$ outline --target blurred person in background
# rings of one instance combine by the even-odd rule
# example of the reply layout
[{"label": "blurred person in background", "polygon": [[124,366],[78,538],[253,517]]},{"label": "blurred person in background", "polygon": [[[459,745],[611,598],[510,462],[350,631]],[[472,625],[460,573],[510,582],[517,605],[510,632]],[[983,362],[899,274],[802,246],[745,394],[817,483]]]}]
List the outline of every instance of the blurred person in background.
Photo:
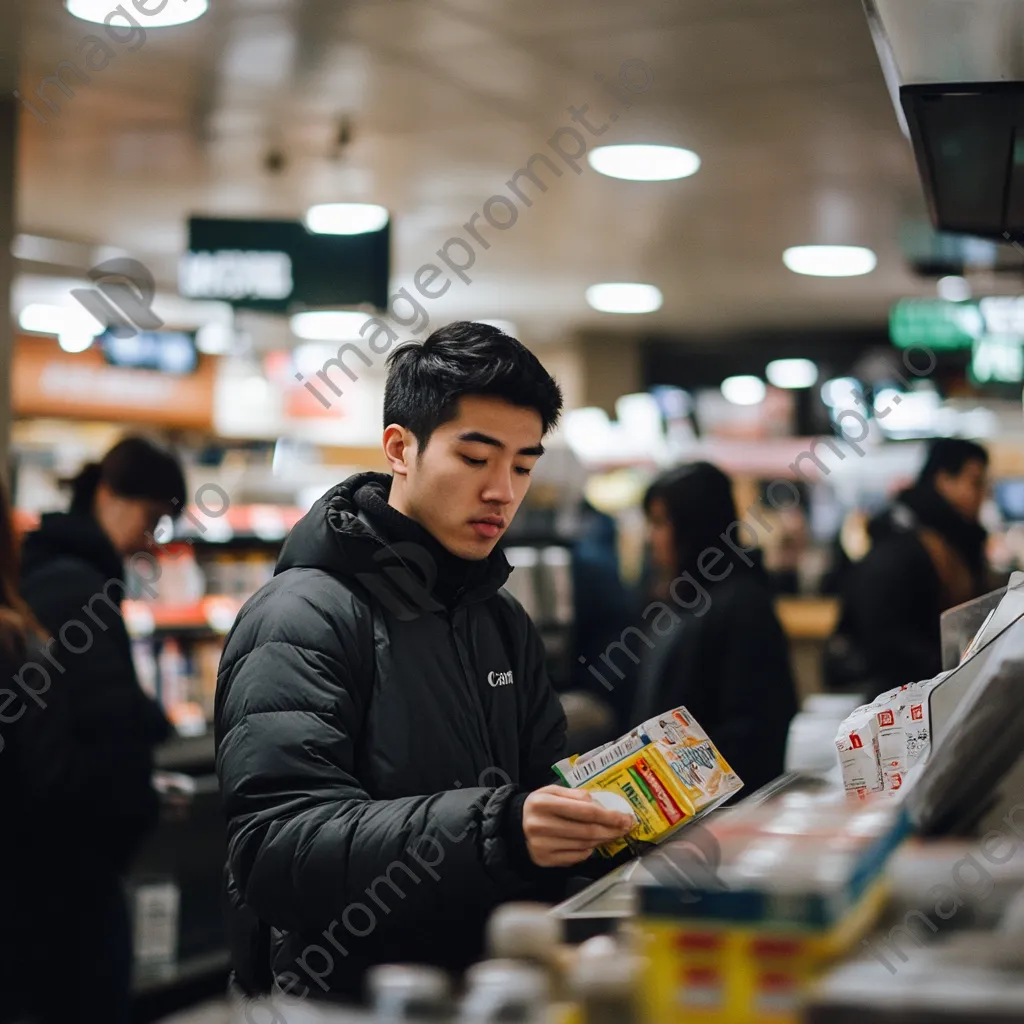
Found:
[{"label": "blurred person in background", "polygon": [[585,500],[581,502],[580,524],[572,555],[572,580],[574,600],[574,656],[572,660],[571,687],[578,693],[585,693],[609,709],[610,715],[601,732],[570,741],[569,747],[577,753],[619,736],[633,725],[629,717],[635,696],[636,678],[631,665],[624,666],[627,675],[610,689],[604,686],[584,667],[595,660],[636,619],[633,596],[622,580],[619,564],[616,523],[613,517],[600,511]]},{"label": "blurred person in background", "polygon": [[17,545],[5,487],[0,482],[0,677],[5,685],[0,691],[0,805],[3,815],[3,838],[0,842],[0,872],[5,892],[0,907],[0,1024],[39,1019],[35,1012],[42,978],[38,970],[40,946],[45,937],[36,932],[37,901],[45,895],[46,880],[37,873],[34,827],[39,799],[47,794],[52,774],[48,747],[39,734],[37,706],[12,683],[26,661],[42,661],[43,630],[18,592],[19,564]]},{"label": "blurred person in background", "polygon": [[155,747],[169,736],[169,725],[159,705],[140,689],[134,668],[130,641],[120,606],[126,590],[124,559],[154,547],[153,534],[161,517],[175,515],[186,504],[185,478],[176,458],[144,439],[129,437],[113,447],[100,462],[87,464],[72,482],[72,500],[69,512],[43,514],[39,529],[27,535],[22,548],[21,596],[51,638],[24,677],[29,687],[43,693],[32,727],[18,730],[36,761],[45,749],[50,781],[47,802],[23,818],[32,824],[26,835],[37,883],[29,897],[34,909],[36,945],[52,975],[45,986],[44,1019],[126,1022],[130,1008],[131,934],[122,881],[145,838],[157,824],[160,802],[151,782]]},{"label": "blurred person in background", "polygon": [[872,694],[911,682],[931,678],[941,670],[940,616],[943,611],[988,592],[994,585],[984,556],[987,535],[979,520],[988,485],[988,454],[982,446],[968,440],[943,438],[933,442],[915,485],[900,493],[893,505],[868,524],[871,545],[866,555],[847,570],[843,583],[841,621],[825,655],[826,682],[831,688],[859,687]]},{"label": "blurred person in background", "polygon": [[[796,695],[789,662],[788,642],[774,610],[772,587],[757,550],[734,551],[722,538],[739,521],[729,477],[710,463],[699,462],[675,469],[654,480],[643,500],[648,521],[652,560],[659,574],[655,594],[671,610],[675,620],[667,631],[651,631],[643,657],[632,718],[635,724],[681,704],[689,710],[745,784],[747,794],[782,774],[789,722],[796,711]],[[689,607],[680,607],[679,594]]]}]

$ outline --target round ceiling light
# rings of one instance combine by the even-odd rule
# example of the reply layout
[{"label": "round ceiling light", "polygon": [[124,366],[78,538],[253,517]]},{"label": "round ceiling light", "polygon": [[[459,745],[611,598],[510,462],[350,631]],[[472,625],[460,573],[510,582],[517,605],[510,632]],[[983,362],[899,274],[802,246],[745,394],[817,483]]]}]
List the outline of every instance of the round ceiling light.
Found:
[{"label": "round ceiling light", "polygon": [[786,389],[799,389],[808,388],[815,384],[818,378],[818,368],[813,361],[801,358],[790,358],[773,360],[766,366],[766,375],[769,382],[776,387]]},{"label": "round ceiling light", "polygon": [[605,175],[621,179],[639,181],[660,181],[680,179],[693,175],[700,167],[701,161],[697,154],[689,150],[672,146],[640,144],[619,144],[599,147],[588,152],[588,162],[593,169]]},{"label": "round ceiling light", "polygon": [[360,330],[371,318],[365,313],[349,311],[326,310],[328,311],[309,311],[296,314],[290,318],[290,326],[292,333],[297,337],[313,341],[335,341],[356,340],[360,338]]},{"label": "round ceiling light", "polygon": [[877,264],[877,257],[873,251],[865,247],[838,245],[806,245],[787,248],[783,254],[783,261],[786,267],[795,273],[812,276],[829,277],[843,277],[864,275],[874,270]]},{"label": "round ceiling light", "polygon": [[663,297],[659,289],[653,285],[636,283],[603,283],[590,286],[586,291],[586,302],[595,310],[601,312],[624,314],[642,314],[656,311],[662,306]]},{"label": "round ceiling light", "polygon": [[312,232],[320,234],[351,235],[374,232],[382,229],[389,222],[389,214],[386,208],[373,204],[349,203],[331,203],[312,206],[307,212],[305,222],[307,229]]},{"label": "round ceiling light", "polygon": [[721,393],[732,404],[743,406],[750,406],[759,404],[766,396],[766,385],[759,377],[748,375],[740,375],[727,378],[721,383]]},{"label": "round ceiling light", "polygon": [[[132,16],[144,29],[175,26],[195,21],[208,11],[208,0],[133,0],[131,6],[134,12]],[[97,24],[106,24],[111,27],[122,31],[130,25],[126,16],[120,13],[110,0],[65,0],[65,5],[70,14],[82,20]]]}]

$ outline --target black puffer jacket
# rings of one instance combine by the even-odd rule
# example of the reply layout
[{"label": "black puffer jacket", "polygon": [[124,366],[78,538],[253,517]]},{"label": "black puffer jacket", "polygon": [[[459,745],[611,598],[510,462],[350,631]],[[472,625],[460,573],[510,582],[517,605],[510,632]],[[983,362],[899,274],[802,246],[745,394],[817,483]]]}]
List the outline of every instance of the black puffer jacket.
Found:
[{"label": "black puffer jacket", "polygon": [[[432,962],[457,971],[480,955],[485,920],[493,906],[510,898],[556,896],[549,886],[565,876],[535,868],[526,860],[521,831],[522,791],[553,781],[549,766],[563,754],[564,715],[545,675],[541,640],[521,607],[501,588],[511,569],[497,552],[452,589],[444,552],[432,538],[385,543],[383,521],[366,513],[370,498],[384,508],[391,478],[361,473],[326,494],[297,526],[283,548],[274,580],[246,603],[228,639],[220,671],[216,711],[217,761],[229,831],[229,891],[236,971],[242,987],[251,991],[267,984],[261,961],[268,956],[279,986],[296,995],[356,994],[366,966],[383,961]],[[270,931],[269,952],[258,938]]]},{"label": "black puffer jacket", "polygon": [[[948,608],[979,596],[999,585],[989,577],[985,557],[986,532],[982,526],[963,517],[929,485],[919,484],[901,493],[894,505],[872,521],[869,528],[872,545],[867,555],[848,572],[843,591],[843,611],[837,633],[848,638],[857,654],[854,664],[864,689],[872,693],[935,676],[942,668],[940,633],[941,613]],[[959,586],[950,586],[939,570],[940,564],[959,569]],[[925,541],[929,534],[933,537],[931,551]],[[944,555],[938,564],[933,554]]]},{"label": "black puffer jacket", "polygon": [[64,861],[63,844],[69,834],[76,837],[76,860],[123,873],[158,819],[159,801],[151,782],[154,748],[171,733],[160,706],[140,689],[134,668],[130,642],[120,608],[125,589],[121,558],[92,516],[76,513],[55,513],[42,516],[40,528],[26,537],[23,547],[21,593],[51,637],[46,656],[29,660],[24,678],[31,689],[41,691],[33,701],[42,711],[30,742],[34,751],[49,746],[48,771],[64,781],[52,791],[53,806],[36,821],[35,830],[44,849],[43,834],[54,833],[51,848]]}]

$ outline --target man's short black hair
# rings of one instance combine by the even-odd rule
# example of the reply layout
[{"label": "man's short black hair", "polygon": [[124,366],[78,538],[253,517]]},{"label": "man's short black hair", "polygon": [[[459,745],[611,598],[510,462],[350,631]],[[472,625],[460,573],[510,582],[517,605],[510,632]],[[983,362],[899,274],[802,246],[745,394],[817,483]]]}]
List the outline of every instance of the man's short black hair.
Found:
[{"label": "man's short black hair", "polygon": [[435,429],[458,416],[458,402],[462,397],[475,395],[499,397],[515,405],[536,410],[540,416],[545,434],[557,423],[562,406],[562,395],[559,386],[534,355],[518,340],[487,324],[459,321],[436,330],[422,343],[405,344],[389,356],[384,399],[384,426],[395,423],[413,431],[422,453]]},{"label": "man's short black hair", "polygon": [[924,465],[919,476],[919,483],[931,484],[941,471],[953,476],[959,475],[967,462],[980,461],[986,468],[989,463],[989,455],[984,447],[972,441],[956,438],[941,438],[932,442]]}]

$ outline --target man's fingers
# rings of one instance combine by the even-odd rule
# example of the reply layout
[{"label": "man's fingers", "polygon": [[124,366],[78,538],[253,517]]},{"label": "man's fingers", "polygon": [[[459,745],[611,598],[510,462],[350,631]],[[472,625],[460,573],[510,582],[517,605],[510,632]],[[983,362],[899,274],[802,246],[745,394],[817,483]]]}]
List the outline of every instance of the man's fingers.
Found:
[{"label": "man's fingers", "polygon": [[566,867],[581,863],[589,858],[593,851],[589,847],[585,848],[572,848],[547,851],[544,858],[544,866],[557,866]]},{"label": "man's fingers", "polygon": [[597,824],[612,829],[620,828],[624,830],[632,826],[636,822],[633,816],[603,808],[588,797],[583,800],[570,789],[563,792],[575,794],[567,798],[564,794],[548,792],[542,790],[535,793],[534,809],[545,814],[574,821]]},{"label": "man's fingers", "polygon": [[535,791],[536,793],[553,795],[584,802],[590,802],[592,799],[589,791],[582,789],[563,786],[554,784],[550,784]]},{"label": "man's fingers", "polygon": [[559,839],[570,841],[591,842],[594,846],[621,837],[627,829],[620,827],[610,828],[592,823],[577,822],[561,818],[545,818],[532,821],[523,825],[531,837]]}]

